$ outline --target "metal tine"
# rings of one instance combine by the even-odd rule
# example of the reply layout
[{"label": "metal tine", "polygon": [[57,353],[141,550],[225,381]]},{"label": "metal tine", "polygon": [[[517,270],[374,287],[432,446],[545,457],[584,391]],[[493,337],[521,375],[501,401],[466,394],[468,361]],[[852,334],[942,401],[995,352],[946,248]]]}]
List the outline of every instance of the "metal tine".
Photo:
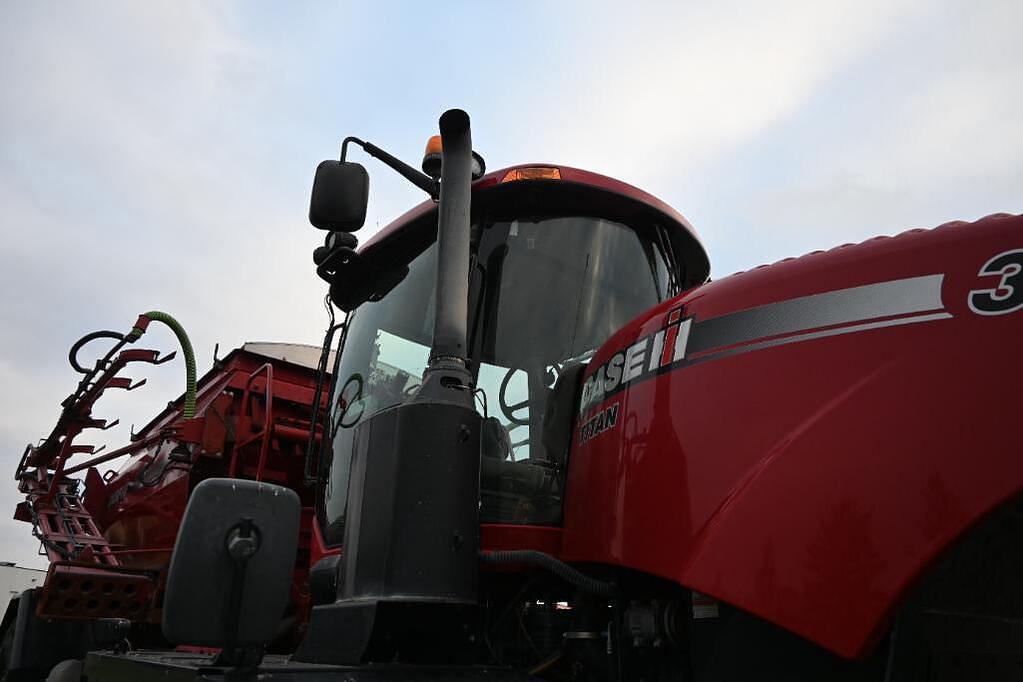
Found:
[{"label": "metal tine", "polygon": [[160,357],[152,363],[156,365],[163,364],[172,360],[176,357],[176,351],[173,351],[168,354],[162,357]]},{"label": "metal tine", "polygon": [[111,427],[107,425],[107,420],[91,418],[90,419],[83,421],[81,425],[82,429],[94,429],[105,430]]},{"label": "metal tine", "polygon": [[103,427],[97,427],[101,429],[99,430],[108,430],[116,426],[120,423],[120,419],[115,419],[114,421],[104,425]]},{"label": "metal tine", "polygon": [[142,386],[146,384],[147,380],[146,378],[143,378],[138,381],[134,383],[129,385],[126,389],[127,391],[131,391]]}]

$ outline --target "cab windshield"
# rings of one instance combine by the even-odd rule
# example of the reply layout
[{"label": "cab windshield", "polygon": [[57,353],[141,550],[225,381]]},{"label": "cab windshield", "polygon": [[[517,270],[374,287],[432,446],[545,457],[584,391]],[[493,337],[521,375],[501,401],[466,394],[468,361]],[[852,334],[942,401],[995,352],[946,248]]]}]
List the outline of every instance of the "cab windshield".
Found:
[{"label": "cab windshield", "polygon": [[[479,411],[484,415],[481,473],[481,520],[489,523],[560,524],[565,454],[547,452],[541,440],[546,401],[562,369],[570,362],[585,361],[619,327],[675,292],[675,278],[654,226],[638,231],[618,222],[594,217],[572,216],[486,222],[474,226],[468,345]],[[436,251],[435,241],[410,258],[408,275],[380,301],[364,303],[350,316],[332,392],[329,431],[332,455],[324,462],[326,481],[317,507],[328,544],[341,543],[355,425],[374,414],[411,398],[428,363],[433,328]]]}]

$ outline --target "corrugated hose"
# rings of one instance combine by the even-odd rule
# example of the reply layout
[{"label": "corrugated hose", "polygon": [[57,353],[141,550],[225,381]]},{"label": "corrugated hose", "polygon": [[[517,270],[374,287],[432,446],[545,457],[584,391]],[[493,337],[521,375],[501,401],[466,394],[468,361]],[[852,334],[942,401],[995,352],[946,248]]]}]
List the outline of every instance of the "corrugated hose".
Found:
[{"label": "corrugated hose", "polygon": [[170,328],[177,338],[183,353],[186,371],[186,386],[183,411],[183,418],[190,419],[195,416],[196,400],[196,367],[194,353],[191,343],[182,325],[169,314],[159,311],[149,311],[141,315],[127,337],[132,341],[137,340],[145,331],[149,321],[161,322]]}]

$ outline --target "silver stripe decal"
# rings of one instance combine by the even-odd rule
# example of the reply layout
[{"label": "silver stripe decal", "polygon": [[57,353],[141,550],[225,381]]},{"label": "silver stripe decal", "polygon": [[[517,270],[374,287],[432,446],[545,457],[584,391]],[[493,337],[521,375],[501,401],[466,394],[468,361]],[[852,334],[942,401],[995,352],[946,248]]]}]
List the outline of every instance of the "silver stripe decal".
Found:
[{"label": "silver stripe decal", "polygon": [[819,328],[853,323],[876,318],[908,315],[944,309],[941,299],[943,273],[882,282],[775,302],[705,320],[697,319],[689,343],[688,353],[693,354],[770,337]]},{"label": "silver stripe decal", "polygon": [[892,319],[848,326],[773,339],[710,353],[690,360],[688,364],[696,364],[708,360],[715,360],[752,351],[793,343],[876,329],[948,319],[953,318],[952,314],[945,312]]},{"label": "silver stripe decal", "polygon": [[[691,315],[677,323],[677,336],[671,361],[658,365],[661,354],[656,352],[650,357],[651,347],[666,342],[669,324],[625,347],[589,374],[584,384],[580,408],[580,415],[615,394],[646,379],[681,368],[767,348],[847,334],[954,318],[944,307],[941,297],[944,274],[935,274],[881,282],[779,301],[703,320]],[[639,361],[633,364],[642,370],[633,376],[625,376],[621,361],[638,352]],[[651,343],[661,334],[665,335],[660,342]]]}]

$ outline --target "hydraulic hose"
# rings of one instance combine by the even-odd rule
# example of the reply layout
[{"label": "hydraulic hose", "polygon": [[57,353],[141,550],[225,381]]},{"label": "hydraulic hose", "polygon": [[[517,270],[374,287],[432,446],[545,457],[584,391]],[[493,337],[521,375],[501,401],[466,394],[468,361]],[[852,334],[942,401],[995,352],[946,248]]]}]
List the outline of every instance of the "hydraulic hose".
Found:
[{"label": "hydraulic hose", "polygon": [[585,592],[609,598],[618,597],[618,590],[613,584],[596,579],[586,575],[568,564],[559,560],[548,554],[533,550],[512,550],[506,551],[481,552],[480,557],[483,562],[498,564],[527,564],[546,569]]},{"label": "hydraulic hose", "polygon": [[159,311],[149,311],[139,316],[128,337],[132,341],[137,340],[145,331],[150,321],[155,321],[163,323],[173,331],[182,349],[186,371],[186,385],[183,412],[183,418],[190,419],[195,416],[196,400],[196,367],[194,353],[191,343],[182,325],[169,314]]},{"label": "hydraulic hose", "polygon": [[102,338],[111,339],[118,341],[124,341],[125,335],[117,332],[106,330],[102,330],[87,334],[79,339],[71,348],[68,356],[69,362],[75,371],[84,374],[88,374],[91,370],[81,365],[78,360],[78,354],[83,346],[94,340]]}]

